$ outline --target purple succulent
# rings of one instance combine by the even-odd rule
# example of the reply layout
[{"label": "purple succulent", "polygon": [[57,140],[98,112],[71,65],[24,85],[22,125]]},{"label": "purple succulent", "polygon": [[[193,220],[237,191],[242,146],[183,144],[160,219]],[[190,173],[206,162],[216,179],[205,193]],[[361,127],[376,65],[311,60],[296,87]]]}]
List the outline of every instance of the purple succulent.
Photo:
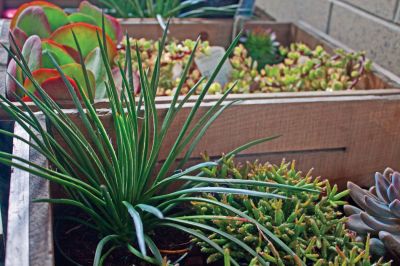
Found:
[{"label": "purple succulent", "polygon": [[375,185],[368,190],[363,189],[351,182],[348,182],[347,187],[350,191],[350,195],[358,207],[348,205],[344,206],[344,212],[349,218],[347,224],[348,228],[356,232],[361,236],[365,236],[369,233],[376,238],[371,242],[371,250],[380,255],[384,252],[383,247],[399,260],[400,256],[400,173],[395,171],[388,167],[383,174],[377,172],[375,175]]}]

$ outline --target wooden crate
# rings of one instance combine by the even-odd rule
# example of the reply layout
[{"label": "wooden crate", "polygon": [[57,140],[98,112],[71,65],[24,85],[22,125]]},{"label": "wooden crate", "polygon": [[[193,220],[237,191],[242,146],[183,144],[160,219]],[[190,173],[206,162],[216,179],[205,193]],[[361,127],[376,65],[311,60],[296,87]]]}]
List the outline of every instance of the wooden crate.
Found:
[{"label": "wooden crate", "polygon": [[[298,98],[333,97],[341,97],[345,96],[354,97],[361,95],[387,95],[400,94],[400,78],[375,63],[372,72],[359,82],[355,90],[349,91],[319,92],[271,93],[247,94],[231,94],[228,99],[254,99],[289,98],[294,97]],[[260,27],[273,30],[277,35],[277,40],[283,45],[287,46],[291,43],[296,42],[302,42],[312,47],[318,45],[322,45],[328,52],[332,52],[337,48],[350,49],[327,35],[312,28],[306,24],[281,23],[261,20],[257,21],[249,21],[245,23],[244,29],[252,29]],[[233,20],[197,19],[173,19],[171,22],[169,37],[181,40],[188,38],[194,39],[201,35],[213,44],[227,47],[231,43]],[[139,38],[143,37],[151,39],[158,39],[162,34],[162,30],[157,21],[153,19],[130,19],[126,20],[121,20],[122,26],[132,37]],[[4,72],[0,71],[0,93],[5,93],[5,65],[0,64],[0,68],[3,66]],[[107,100],[96,100],[96,106],[99,108],[107,108],[108,104]],[[171,97],[165,96],[157,97],[157,103],[169,102]],[[66,109],[75,107],[71,102],[60,102],[61,106]],[[8,21],[3,21],[3,34],[7,34]],[[212,101],[216,97],[212,95],[206,95],[206,101]],[[1,52],[4,56],[2,60],[6,61],[7,57],[4,50],[0,49]],[[8,42],[7,35],[0,38]],[[0,109],[0,117],[5,115]]]},{"label": "wooden crate", "polygon": [[[190,163],[200,162],[199,153],[207,150],[212,159],[238,146],[256,138],[278,134],[283,135],[276,140],[256,146],[242,153],[237,159],[241,161],[258,159],[278,163],[284,158],[288,160],[296,160],[298,169],[306,171],[314,166],[314,176],[323,176],[340,185],[342,189],[349,180],[364,186],[371,185],[373,172],[382,170],[387,166],[396,167],[400,157],[400,139],[398,135],[400,128],[400,95],[369,96],[371,95],[351,97],[329,97],[269,99],[245,101],[230,108],[211,126],[191,158]],[[14,168],[11,179],[10,200],[8,222],[9,226],[6,259],[6,265],[53,265],[54,261],[52,234],[52,210],[49,204],[31,204],[30,199],[50,196],[50,187],[49,183]],[[18,155],[42,165],[47,165],[47,160],[18,140],[14,140],[14,154]],[[112,137],[112,123],[109,110],[100,110],[104,124]],[[181,124],[193,103],[189,103],[177,118],[175,125]],[[166,140],[166,151],[175,139],[177,132],[172,130]],[[161,117],[166,113],[167,104],[159,104],[157,108]],[[79,126],[80,120],[76,111],[70,110],[69,114]],[[16,133],[23,136],[27,134],[17,125],[15,129]],[[206,111],[213,102],[208,102],[201,107],[201,112]],[[56,188],[53,195],[61,192]],[[166,158],[164,152],[160,159]]]},{"label": "wooden crate", "polygon": [[[349,179],[363,186],[371,186],[372,176],[375,171],[381,171],[387,166],[395,167],[400,159],[400,139],[398,135],[400,128],[400,94],[398,78],[376,65],[373,72],[361,85],[360,90],[335,92],[311,92],[232,95],[226,100],[243,99],[243,101],[229,108],[210,128],[194,152],[190,162],[194,163],[200,160],[199,153],[207,150],[212,157],[216,157],[240,145],[257,138],[275,135],[282,135],[279,139],[259,145],[242,153],[237,159],[242,161],[258,159],[278,163],[284,158],[288,160],[296,160],[298,169],[305,171],[313,167],[315,176],[320,175],[343,187]],[[7,221],[14,226],[9,227],[6,260],[6,265],[41,265],[45,266],[54,264],[54,249],[52,239],[52,210],[49,204],[31,204],[30,199],[50,195],[50,187],[49,183],[15,169],[12,175],[9,216]],[[311,46],[320,44],[331,50],[341,45],[328,37],[311,31],[306,25],[295,25],[288,23],[256,23],[250,22],[245,27],[263,26],[273,28],[282,44],[288,44],[293,41],[302,41]],[[43,165],[48,165],[45,159],[21,142],[14,140],[14,153]],[[98,101],[97,103],[108,131],[113,136],[111,118],[106,101]],[[140,33],[150,32],[155,25],[150,23],[129,28],[138,38]],[[170,97],[159,97],[157,101],[157,107],[160,117],[165,114]],[[217,96],[209,95],[201,108],[201,112],[205,112],[215,101]],[[181,124],[193,103],[188,103],[183,112],[177,117],[176,125]],[[166,141],[166,149],[176,137],[177,132],[171,132]],[[79,124],[80,120],[75,110],[68,110],[69,115]],[[15,133],[22,135],[27,134],[17,124]],[[171,34],[180,33],[172,23]],[[186,26],[194,32],[193,25]],[[162,154],[160,159],[166,156]],[[198,32],[204,31],[199,28]]]}]

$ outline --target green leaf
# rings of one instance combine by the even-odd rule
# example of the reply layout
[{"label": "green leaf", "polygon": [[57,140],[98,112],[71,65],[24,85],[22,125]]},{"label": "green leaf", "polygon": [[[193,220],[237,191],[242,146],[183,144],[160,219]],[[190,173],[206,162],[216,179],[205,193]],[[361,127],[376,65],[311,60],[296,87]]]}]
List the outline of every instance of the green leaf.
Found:
[{"label": "green leaf", "polygon": [[32,6],[27,8],[21,13],[16,22],[16,26],[27,34],[27,36],[37,35],[41,38],[48,38],[51,33],[51,28],[48,20],[44,11],[42,7],[36,6]]},{"label": "green leaf", "polygon": [[[72,31],[74,32],[79,42],[82,52],[83,56],[85,57],[98,46],[97,36],[97,32],[102,33],[102,30],[98,27],[89,24],[83,23],[74,23],[76,24],[71,24],[61,27],[51,34],[50,39],[60,44],[77,50]],[[107,52],[110,63],[117,54],[116,47],[114,43],[111,38],[107,35],[106,39],[107,41]]]},{"label": "green leaf", "polygon": [[72,63],[76,63],[74,59],[63,46],[60,45],[53,41],[49,40],[43,40],[42,43],[42,67],[45,68],[52,68],[54,67],[49,57],[50,53],[56,60],[59,65],[63,65]]},{"label": "green leaf", "polygon": [[98,26],[98,25],[94,19],[90,16],[82,13],[73,13],[68,16],[68,19],[70,23],[75,23],[82,22],[93,25]]},{"label": "green leaf", "polygon": [[153,214],[155,216],[160,219],[163,219],[164,217],[163,213],[157,208],[153,206],[145,204],[139,204],[135,206],[137,207],[143,211]]},{"label": "green leaf", "polygon": [[132,218],[134,223],[137,240],[139,247],[143,256],[147,256],[146,246],[145,243],[144,236],[144,232],[142,220],[139,213],[137,212],[131,204],[125,201],[123,201],[123,203],[126,207],[127,208],[129,213]]},{"label": "green leaf", "polygon": [[66,14],[61,8],[52,6],[42,6],[42,8],[47,18],[50,25],[51,32],[55,31],[56,29],[69,23],[69,21]]}]

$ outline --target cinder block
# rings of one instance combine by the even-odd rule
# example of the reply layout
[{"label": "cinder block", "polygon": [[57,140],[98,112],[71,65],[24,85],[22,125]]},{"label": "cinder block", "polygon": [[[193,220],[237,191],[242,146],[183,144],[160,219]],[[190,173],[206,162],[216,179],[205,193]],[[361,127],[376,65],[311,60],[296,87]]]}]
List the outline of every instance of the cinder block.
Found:
[{"label": "cinder block", "polygon": [[396,23],[400,24],[400,2],[399,0],[399,5],[398,5],[396,14],[395,19],[395,23]]},{"label": "cinder block", "polygon": [[325,32],[328,26],[329,14],[330,6],[331,4],[329,0],[306,0],[296,1],[296,0],[291,2],[297,2],[298,18],[304,21],[318,29]]},{"label": "cinder block", "polygon": [[325,31],[328,23],[330,0],[257,0],[256,3],[258,6],[266,11],[266,13],[270,15],[278,21],[293,21],[302,20],[312,25],[320,30]]},{"label": "cinder block", "polygon": [[379,17],[389,20],[393,20],[396,11],[397,3],[398,0],[343,0],[341,1],[347,2]]},{"label": "cinder block", "polygon": [[256,0],[256,5],[257,5],[261,8],[269,15],[274,18],[278,21],[295,21],[298,19],[297,6],[297,0]]},{"label": "cinder block", "polygon": [[337,1],[334,1],[331,17],[329,32],[331,36],[337,39],[355,50],[366,50],[368,57],[377,63],[390,70],[395,74],[400,75],[400,26],[375,17],[356,8],[347,5]]}]

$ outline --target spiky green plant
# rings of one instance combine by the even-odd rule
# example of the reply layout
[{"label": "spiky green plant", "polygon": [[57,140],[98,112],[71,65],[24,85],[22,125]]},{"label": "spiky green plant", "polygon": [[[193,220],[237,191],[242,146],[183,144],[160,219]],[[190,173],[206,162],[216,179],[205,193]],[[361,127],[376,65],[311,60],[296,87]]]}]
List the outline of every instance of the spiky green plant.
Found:
[{"label": "spiky green plant", "polygon": [[381,255],[385,253],[385,249],[399,261],[400,259],[400,173],[390,168],[386,168],[383,174],[378,172],[375,175],[375,185],[368,190],[363,189],[351,182],[348,182],[347,186],[350,191],[351,197],[358,206],[346,205],[344,208],[345,214],[349,216],[347,224],[348,228],[356,232],[359,236],[364,237],[369,233],[373,235],[371,251]]},{"label": "spiky green plant", "polygon": [[244,46],[247,50],[250,56],[256,63],[259,71],[268,65],[279,63],[282,61],[279,48],[279,44],[276,40],[276,34],[270,30],[266,30],[261,28],[250,31],[244,41]]},{"label": "spiky green plant", "polygon": [[[114,11],[116,16],[124,18],[133,17],[144,18],[160,16],[164,18],[179,17],[206,17],[212,15],[222,16],[227,15],[231,16],[235,14],[238,5],[230,5],[219,7],[212,7],[208,6],[198,7],[196,5],[206,2],[203,0],[188,0],[184,1],[176,0],[132,0],[128,1],[124,0],[98,0],[104,5]],[[194,9],[183,13],[184,9],[196,7]]]},{"label": "spiky green plant", "polygon": [[[331,187],[328,180],[313,179],[310,172],[305,176],[295,170],[294,162],[275,165],[269,163],[261,164],[256,162],[243,165],[234,163],[233,157],[228,156],[223,159],[223,164],[203,170],[209,175],[210,180],[217,181],[221,178],[232,179],[236,181],[272,182],[278,185],[287,185],[307,189],[321,190],[321,195],[308,192],[278,191],[272,187],[258,187],[257,191],[265,193],[277,193],[288,198],[288,201],[277,198],[269,199],[255,198],[249,195],[240,195],[228,194],[220,195],[209,193],[204,196],[211,200],[220,202],[242,211],[267,228],[286,244],[296,252],[302,262],[309,265],[387,265],[380,261],[375,264],[371,262],[368,249],[369,239],[365,244],[356,241],[354,234],[345,228],[346,217],[343,216],[338,207],[346,203],[341,199],[348,194],[347,190],[339,193],[336,185]],[[222,231],[231,236],[241,239],[267,261],[275,265],[297,265],[296,261],[268,239],[256,224],[249,220],[239,216],[233,216],[224,208],[204,202],[193,202],[199,216],[198,221],[212,226],[216,226]],[[220,234],[210,233],[208,239],[229,250],[232,257],[247,265],[260,265],[259,258],[248,256],[236,245]],[[208,263],[222,259],[222,255],[209,245],[209,241],[195,239],[202,251],[208,254]],[[247,185],[237,184],[236,189],[245,189]],[[226,215],[225,219],[219,218]]]},{"label": "spiky green plant", "polygon": [[[47,168],[5,152],[0,152],[0,162],[26,171],[39,177],[47,179],[63,186],[70,198],[46,199],[39,199],[35,202],[46,202],[78,207],[90,217],[90,222],[84,220],[80,222],[94,228],[101,237],[95,253],[94,265],[101,265],[109,253],[117,247],[124,247],[135,256],[150,264],[163,264],[163,260],[151,233],[155,228],[166,227],[177,229],[201,239],[220,252],[224,252],[220,245],[206,238],[207,232],[226,234],[214,226],[205,225],[195,221],[197,218],[177,213],[176,208],[194,201],[215,204],[242,218],[250,220],[272,241],[296,260],[296,255],[292,250],[263,225],[236,208],[220,202],[197,196],[204,192],[242,194],[265,198],[276,197],[284,200],[285,196],[251,190],[253,186],[271,186],[285,190],[304,190],[299,187],[244,180],[235,180],[235,184],[247,185],[247,189],[233,188],[229,179],[209,180],[200,170],[216,165],[216,162],[207,162],[170,174],[175,168],[176,162],[183,166],[208,128],[223,111],[234,103],[224,101],[231,90],[228,91],[205,112],[197,113],[213,80],[238,41],[238,36],[234,41],[195,101],[188,108],[186,104],[201,82],[192,87],[186,97],[178,100],[182,84],[190,66],[188,63],[169,107],[164,116],[160,117],[154,100],[159,79],[161,51],[157,57],[155,70],[149,79],[143,69],[139,50],[136,50],[142,91],[139,98],[135,98],[130,50],[126,53],[126,69],[119,67],[123,81],[121,91],[115,84],[107,54],[104,30],[103,36],[97,35],[101,56],[108,78],[105,83],[113,124],[114,140],[111,136],[82,86],[90,87],[82,54],[80,57],[85,83],[81,84],[75,80],[78,93],[55,59],[49,55],[70,93],[82,123],[82,128],[78,127],[64,111],[51,98],[33,77],[24,58],[19,50],[15,54],[3,45],[35,87],[36,94],[26,90],[22,84],[14,79],[18,86],[29,96],[45,118],[47,127],[43,126],[35,115],[24,102],[16,95],[20,108],[1,95],[0,107],[26,130],[31,139],[25,139],[17,135],[4,131],[0,133],[17,138],[29,145],[44,156],[52,167]],[[236,243],[252,256],[258,257],[261,264],[267,265],[267,261],[254,251],[243,241],[234,237],[225,236],[231,241]],[[264,138],[246,144],[228,153],[235,154],[251,146],[272,138]],[[172,124],[184,108],[189,111],[184,122],[180,124]],[[177,133],[173,144],[169,146],[164,142],[171,129]],[[160,169],[156,171],[156,166],[159,160],[161,150],[168,151],[164,160],[159,164]],[[55,133],[67,145],[69,149],[64,149],[56,140]],[[79,42],[73,32],[76,47],[81,54]],[[168,192],[169,185],[174,185],[177,189],[172,192]],[[165,32],[159,46],[164,46],[166,36]],[[233,257],[229,259],[233,265],[240,265]],[[188,62],[194,60],[193,52]],[[224,188],[214,184],[225,184]],[[178,155],[183,158],[179,163]]]}]

